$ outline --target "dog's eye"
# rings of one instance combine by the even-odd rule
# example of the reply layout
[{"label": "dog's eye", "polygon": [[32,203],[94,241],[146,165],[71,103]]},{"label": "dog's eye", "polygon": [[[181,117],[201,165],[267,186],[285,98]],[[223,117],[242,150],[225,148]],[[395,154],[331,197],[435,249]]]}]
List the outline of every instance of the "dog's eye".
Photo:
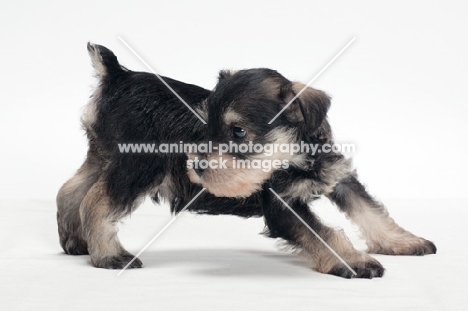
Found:
[{"label": "dog's eye", "polygon": [[247,135],[247,131],[246,131],[243,129],[239,127],[233,127],[232,132],[233,130],[233,136],[236,138],[243,138]]}]

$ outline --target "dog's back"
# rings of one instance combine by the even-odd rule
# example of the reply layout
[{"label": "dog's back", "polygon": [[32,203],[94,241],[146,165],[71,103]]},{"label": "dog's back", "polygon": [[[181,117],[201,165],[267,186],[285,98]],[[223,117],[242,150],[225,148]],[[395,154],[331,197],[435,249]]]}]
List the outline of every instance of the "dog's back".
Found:
[{"label": "dog's back", "polygon": [[[187,142],[201,140],[203,125],[194,114],[189,113],[188,109],[162,82],[156,75],[145,72],[137,72],[131,71],[120,65],[115,55],[108,49],[99,45],[88,44],[88,49],[98,80],[98,85],[92,96],[91,100],[82,119],[83,124],[91,140],[96,139],[110,151],[115,150],[118,143],[165,143],[182,141]],[[195,110],[211,92],[198,86],[185,83],[165,77],[160,77]]]}]

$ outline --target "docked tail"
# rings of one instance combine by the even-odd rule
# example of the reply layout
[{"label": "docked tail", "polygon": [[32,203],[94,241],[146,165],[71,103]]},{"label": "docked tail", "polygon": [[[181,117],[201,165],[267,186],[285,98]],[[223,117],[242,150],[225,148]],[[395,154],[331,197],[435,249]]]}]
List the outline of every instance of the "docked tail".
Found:
[{"label": "docked tail", "polygon": [[111,76],[122,71],[127,70],[120,65],[116,57],[113,52],[106,48],[106,47],[88,42],[87,46],[88,52],[92,61],[93,67],[94,67],[99,78],[101,79],[107,76],[111,75]]}]

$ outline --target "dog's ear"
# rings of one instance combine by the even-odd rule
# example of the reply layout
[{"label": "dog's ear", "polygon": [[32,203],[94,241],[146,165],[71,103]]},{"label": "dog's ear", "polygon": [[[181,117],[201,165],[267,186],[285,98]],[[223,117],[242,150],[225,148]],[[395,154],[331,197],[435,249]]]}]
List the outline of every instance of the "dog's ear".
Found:
[{"label": "dog's ear", "polygon": [[230,78],[231,77],[238,71],[234,70],[221,70],[219,73],[218,77],[218,81]]},{"label": "dog's ear", "polygon": [[284,102],[285,106],[293,100],[293,101],[286,109],[283,113],[289,121],[298,126],[301,125],[308,133],[312,134],[322,123],[326,117],[330,104],[330,97],[324,92],[307,86],[298,82],[292,82],[286,85],[281,88],[280,97]]}]

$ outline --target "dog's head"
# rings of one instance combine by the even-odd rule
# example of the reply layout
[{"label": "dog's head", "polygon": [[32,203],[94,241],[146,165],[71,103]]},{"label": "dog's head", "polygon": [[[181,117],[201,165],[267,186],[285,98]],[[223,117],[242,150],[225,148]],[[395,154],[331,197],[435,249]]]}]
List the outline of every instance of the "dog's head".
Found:
[{"label": "dog's head", "polygon": [[275,170],[284,169],[291,165],[297,165],[305,159],[305,154],[287,152],[281,146],[296,144],[302,140],[309,141],[316,133],[325,119],[331,101],[324,92],[308,87],[301,83],[290,81],[274,70],[266,69],[250,69],[233,72],[220,71],[219,81],[211,95],[207,99],[200,114],[207,118],[207,141],[211,141],[214,147],[212,152],[189,154],[189,160],[195,161],[193,168],[189,170],[189,176],[192,182],[200,184],[216,196],[239,197],[247,197],[259,189]]}]

